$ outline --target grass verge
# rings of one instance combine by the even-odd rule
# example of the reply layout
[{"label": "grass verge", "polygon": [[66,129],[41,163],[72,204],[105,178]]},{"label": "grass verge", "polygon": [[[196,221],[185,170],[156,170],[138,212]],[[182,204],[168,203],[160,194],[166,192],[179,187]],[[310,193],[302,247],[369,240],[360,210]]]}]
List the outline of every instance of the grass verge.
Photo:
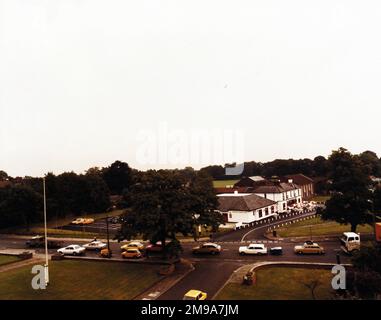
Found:
[{"label": "grass verge", "polygon": [[20,260],[17,256],[7,255],[0,255],[0,266],[2,266],[15,262],[20,261]]},{"label": "grass verge", "polygon": [[[314,217],[316,218],[308,219],[303,221],[297,222],[288,226],[277,229],[277,232],[280,237],[293,237],[314,236],[335,235],[350,231],[350,225],[342,225],[338,223],[330,221],[325,221],[318,217]],[[373,233],[373,228],[368,225],[362,225],[364,226],[359,226],[357,232],[364,233]]]},{"label": "grass verge", "polygon": [[315,291],[315,298],[318,300],[328,300],[333,298],[333,293],[331,285],[332,275],[330,270],[320,269],[311,269],[282,267],[268,267],[257,270],[257,277],[257,284],[250,286],[245,286],[240,283],[228,283],[215,299],[218,300],[313,300],[312,291],[306,287],[313,281],[317,280],[320,284]]},{"label": "grass verge", "polygon": [[0,274],[0,300],[14,300],[18,299],[23,300],[94,300],[127,300],[131,299],[148,288],[161,278],[157,273],[158,266],[110,262],[76,261],[65,260],[63,261],[52,261],[50,265],[50,284],[46,290],[33,290],[31,286],[32,275],[30,266],[23,267],[5,272]]}]

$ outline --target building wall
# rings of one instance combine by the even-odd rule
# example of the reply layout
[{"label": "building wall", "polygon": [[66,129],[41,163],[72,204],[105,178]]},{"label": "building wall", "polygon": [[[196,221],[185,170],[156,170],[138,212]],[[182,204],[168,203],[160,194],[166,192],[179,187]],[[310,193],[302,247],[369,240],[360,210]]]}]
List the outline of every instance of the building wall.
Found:
[{"label": "building wall", "polygon": [[275,203],[274,205],[253,211],[235,211],[233,210],[226,213],[220,213],[223,214],[227,217],[227,222],[230,223],[241,223],[246,224],[254,222],[277,214],[277,206]]},{"label": "building wall", "polygon": [[302,203],[303,199],[302,193],[302,189],[301,188],[293,190],[282,193],[270,193],[266,194],[260,193],[254,193],[257,195],[261,197],[263,197],[273,201],[277,202],[277,212],[281,213],[287,211],[288,207],[288,203],[291,201],[296,201],[296,203]]}]

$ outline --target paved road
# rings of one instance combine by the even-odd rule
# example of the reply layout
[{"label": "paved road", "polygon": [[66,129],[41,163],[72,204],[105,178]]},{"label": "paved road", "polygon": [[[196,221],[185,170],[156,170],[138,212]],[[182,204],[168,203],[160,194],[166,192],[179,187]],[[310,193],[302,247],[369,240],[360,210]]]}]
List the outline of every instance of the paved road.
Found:
[{"label": "paved road", "polygon": [[[159,297],[159,299],[166,300],[173,300],[182,299],[184,293],[191,289],[197,289],[202,290],[208,293],[209,297],[213,297],[229,278],[233,271],[244,265],[262,261],[288,261],[336,263],[336,255],[339,249],[339,243],[335,241],[321,243],[325,248],[326,254],[321,256],[303,256],[295,255],[293,251],[294,244],[289,242],[282,243],[265,240],[258,240],[255,242],[264,242],[267,247],[282,246],[284,253],[282,256],[240,256],[238,253],[238,247],[246,243],[228,242],[221,242],[223,249],[222,253],[217,256],[204,256],[206,255],[194,256],[192,253],[192,248],[196,243],[183,243],[184,251],[181,257],[194,261],[195,265],[195,270],[168,291]],[[25,240],[17,239],[0,239],[0,249],[11,248],[24,248]],[[114,258],[119,258],[120,244],[113,242],[110,247],[114,252]],[[341,263],[349,263],[351,258],[341,253]],[[86,256],[93,257],[97,256],[97,252],[87,252]],[[77,244],[83,244],[84,240],[77,240]],[[42,253],[44,249],[37,249],[37,252]],[[50,253],[55,253],[56,250],[49,250]],[[65,245],[72,244],[65,241]]]},{"label": "paved road", "polygon": [[214,240],[223,241],[236,241],[251,240],[264,239],[264,234],[267,228],[271,226],[276,226],[288,222],[295,220],[302,219],[314,216],[317,213],[313,212],[308,213],[296,214],[283,214],[278,216],[278,218],[271,218],[265,219],[259,222],[254,226],[245,228],[224,234],[219,235],[213,238]]}]

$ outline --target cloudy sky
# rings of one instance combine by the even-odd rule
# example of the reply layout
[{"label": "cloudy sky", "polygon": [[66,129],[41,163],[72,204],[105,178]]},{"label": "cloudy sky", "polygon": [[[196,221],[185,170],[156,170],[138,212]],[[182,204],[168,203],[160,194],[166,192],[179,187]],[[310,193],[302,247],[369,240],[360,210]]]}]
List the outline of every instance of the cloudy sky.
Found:
[{"label": "cloudy sky", "polygon": [[[326,0],[316,1],[297,0],[237,1],[213,0],[108,1],[88,0],[0,0],[0,168],[12,175],[41,175],[49,171],[57,173],[69,170],[80,172],[92,166],[106,166],[118,158],[139,169],[191,165],[199,167],[205,164],[198,160],[191,142],[194,133],[202,133],[212,149],[228,149],[227,139],[217,142],[218,137],[232,136],[232,146],[244,151],[245,160],[267,161],[277,158],[301,158],[327,154],[343,145],[355,153],[369,149],[381,153],[380,125],[381,119],[381,1]],[[215,163],[224,163],[226,159],[217,151],[209,160]],[[179,152],[189,152],[176,159],[174,147],[180,147]],[[144,159],[144,152],[152,153]]]}]

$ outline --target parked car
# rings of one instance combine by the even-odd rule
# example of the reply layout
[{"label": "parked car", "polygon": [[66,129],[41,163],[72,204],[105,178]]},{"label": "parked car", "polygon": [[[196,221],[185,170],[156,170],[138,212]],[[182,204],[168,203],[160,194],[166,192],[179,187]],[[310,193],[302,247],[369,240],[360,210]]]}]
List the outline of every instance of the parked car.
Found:
[{"label": "parked car", "polygon": [[162,242],[158,242],[154,244],[152,244],[152,243],[148,245],[145,249],[146,252],[149,253],[161,252],[163,251],[163,247],[161,243]]},{"label": "parked car", "polygon": [[96,240],[82,246],[87,250],[96,250],[98,251],[103,249],[107,247],[107,244],[104,243],[100,241]]},{"label": "parked car", "polygon": [[283,250],[282,247],[274,247],[270,249],[270,254],[273,255],[281,255],[283,254]]},{"label": "parked car", "polygon": [[193,248],[192,250],[193,254],[212,254],[212,255],[216,254],[220,254],[222,250],[221,246],[217,244],[213,243],[205,243],[201,245]]},{"label": "parked car", "polygon": [[70,245],[68,246],[57,250],[58,253],[65,255],[74,255],[72,256],[80,255],[84,254],[86,249],[84,247],[77,245],[73,244],[75,245]]},{"label": "parked car", "polygon": [[242,255],[250,254],[255,255],[266,255],[267,253],[267,248],[262,244],[251,244],[248,246],[243,246],[239,248],[239,253]]},{"label": "parked car", "polygon": [[94,219],[90,218],[77,218],[71,222],[71,224],[76,225],[86,225],[94,223]]},{"label": "parked car", "polygon": [[128,249],[122,252],[122,258],[129,259],[137,259],[142,258],[142,253],[138,250],[140,249],[134,248],[128,248]]},{"label": "parked car", "polygon": [[[45,238],[46,237],[37,235],[37,236],[32,237],[30,240],[26,241],[26,246],[29,248],[44,248],[45,246]],[[47,243],[48,247],[48,249],[54,249],[61,248],[63,245],[63,241],[56,240],[52,240],[48,239]]]},{"label": "parked car", "polygon": [[297,254],[323,254],[325,253],[324,248],[318,245],[318,244],[311,241],[308,241],[303,244],[304,245],[295,246],[294,248],[294,252]]},{"label": "parked car", "polygon": [[129,243],[122,246],[121,245],[121,249],[122,251],[132,248],[136,248],[140,250],[144,250],[144,244],[140,243],[142,242],[135,241],[133,241]]},{"label": "parked car", "polygon": [[183,300],[206,300],[207,296],[207,293],[197,290],[190,290],[184,295]]}]

